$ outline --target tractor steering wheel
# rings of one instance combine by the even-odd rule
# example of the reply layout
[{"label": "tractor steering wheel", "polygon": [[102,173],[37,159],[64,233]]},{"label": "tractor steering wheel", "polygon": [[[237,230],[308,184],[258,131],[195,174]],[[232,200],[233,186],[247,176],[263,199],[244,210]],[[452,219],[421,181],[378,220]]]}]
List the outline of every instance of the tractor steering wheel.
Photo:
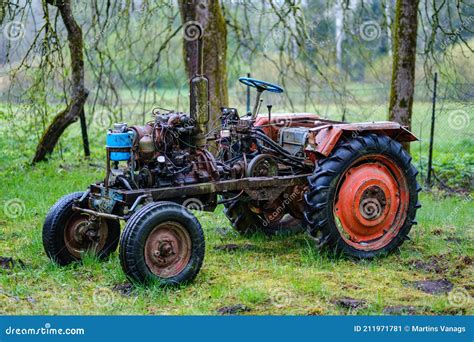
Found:
[{"label": "tractor steering wheel", "polygon": [[267,91],[275,93],[281,93],[285,90],[283,88],[277,85],[267,82],[251,78],[245,77],[241,77],[240,76],[239,81],[245,85],[252,87],[257,88],[258,91]]}]

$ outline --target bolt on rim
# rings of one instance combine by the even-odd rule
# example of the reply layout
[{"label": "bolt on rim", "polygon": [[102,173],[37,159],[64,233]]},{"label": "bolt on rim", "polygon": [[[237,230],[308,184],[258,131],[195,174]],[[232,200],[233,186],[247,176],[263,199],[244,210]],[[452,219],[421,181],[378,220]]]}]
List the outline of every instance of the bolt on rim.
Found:
[{"label": "bolt on rim", "polygon": [[182,272],[189,263],[191,256],[191,249],[192,245],[190,236],[187,230],[179,222],[164,222],[155,227],[149,235],[145,244],[145,262],[152,273],[161,278],[170,278],[175,276]]},{"label": "bolt on rim", "polygon": [[391,242],[398,234],[406,218],[409,198],[409,192],[406,177],[398,165],[388,158],[382,155],[370,155],[358,160],[342,175],[339,183],[333,212],[342,238],[350,245],[356,248],[364,250],[373,250],[382,248]]},{"label": "bolt on rim", "polygon": [[73,256],[79,259],[81,258],[83,253],[90,251],[96,253],[101,250],[105,245],[108,233],[107,232],[107,224],[103,219],[97,218],[92,218],[91,216],[78,213],[74,213],[69,219],[65,226],[64,237],[64,241],[67,249]]}]

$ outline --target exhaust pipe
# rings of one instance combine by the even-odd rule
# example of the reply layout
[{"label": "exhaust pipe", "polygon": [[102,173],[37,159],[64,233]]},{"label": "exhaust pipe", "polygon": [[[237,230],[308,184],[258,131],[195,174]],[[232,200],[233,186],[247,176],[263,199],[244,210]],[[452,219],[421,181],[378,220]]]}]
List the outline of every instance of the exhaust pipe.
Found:
[{"label": "exhaust pipe", "polygon": [[202,39],[203,33],[201,26],[197,26],[199,29],[199,37],[197,40],[197,47],[198,71],[190,81],[190,116],[196,123],[196,134],[194,138],[194,146],[198,148],[203,148],[206,144],[207,125],[210,119],[209,90],[209,79],[204,75],[203,68],[203,43]]}]

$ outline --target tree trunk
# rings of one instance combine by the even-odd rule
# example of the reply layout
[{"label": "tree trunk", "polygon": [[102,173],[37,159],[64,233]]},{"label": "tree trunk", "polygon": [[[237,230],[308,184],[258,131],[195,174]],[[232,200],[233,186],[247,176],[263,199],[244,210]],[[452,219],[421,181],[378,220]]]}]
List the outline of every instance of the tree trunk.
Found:
[{"label": "tree trunk", "polygon": [[71,0],[48,0],[48,3],[58,8],[68,34],[68,43],[70,52],[71,64],[71,98],[65,110],[59,113],[53,120],[44,133],[37,147],[35,155],[33,159],[33,163],[45,160],[48,155],[52,153],[60,137],[68,126],[75,122],[79,117],[83,108],[88,95],[88,92],[84,85],[83,39],[81,27],[77,23],[74,18],[71,7]]},{"label": "tree trunk", "polygon": [[[205,75],[209,80],[210,104],[210,118],[207,131],[220,127],[220,107],[228,105],[227,71],[226,65],[227,43],[227,32],[225,20],[218,0],[197,0],[193,1],[185,0],[180,0],[179,5],[183,28],[186,29],[188,23],[195,21],[199,23],[203,29],[203,70]],[[190,80],[199,70],[197,60],[197,41],[185,35],[183,40],[184,58],[187,73]]]},{"label": "tree trunk", "polygon": [[342,73],[342,57],[343,51],[342,46],[344,38],[344,14],[342,0],[337,0],[334,6],[335,24],[335,31],[336,53],[336,64],[339,72]]},{"label": "tree trunk", "polygon": [[392,0],[385,0],[385,13],[387,29],[387,40],[388,50],[389,56],[392,56],[392,47],[393,49],[392,42],[392,32],[391,28],[392,20]]},{"label": "tree trunk", "polygon": [[[419,0],[397,0],[394,31],[393,64],[389,113],[389,120],[395,121],[411,129],[411,121],[415,82],[415,68],[417,37],[417,17]],[[408,143],[403,146],[408,150]]]},{"label": "tree trunk", "polygon": [[0,0],[0,25],[4,24],[3,23],[4,17],[5,19],[5,14],[8,3],[6,1]]}]

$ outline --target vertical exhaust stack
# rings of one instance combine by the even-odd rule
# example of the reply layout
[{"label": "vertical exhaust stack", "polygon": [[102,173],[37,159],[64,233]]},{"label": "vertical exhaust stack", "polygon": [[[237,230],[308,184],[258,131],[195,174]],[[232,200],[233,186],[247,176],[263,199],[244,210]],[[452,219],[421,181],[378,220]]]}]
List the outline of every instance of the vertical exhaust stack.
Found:
[{"label": "vertical exhaust stack", "polygon": [[197,62],[198,71],[190,81],[190,116],[196,122],[197,132],[196,136],[194,138],[194,146],[198,148],[204,147],[206,143],[207,126],[210,117],[209,92],[209,82],[203,71],[203,44],[202,37],[203,33],[201,27],[199,27],[199,37],[197,41]]}]

